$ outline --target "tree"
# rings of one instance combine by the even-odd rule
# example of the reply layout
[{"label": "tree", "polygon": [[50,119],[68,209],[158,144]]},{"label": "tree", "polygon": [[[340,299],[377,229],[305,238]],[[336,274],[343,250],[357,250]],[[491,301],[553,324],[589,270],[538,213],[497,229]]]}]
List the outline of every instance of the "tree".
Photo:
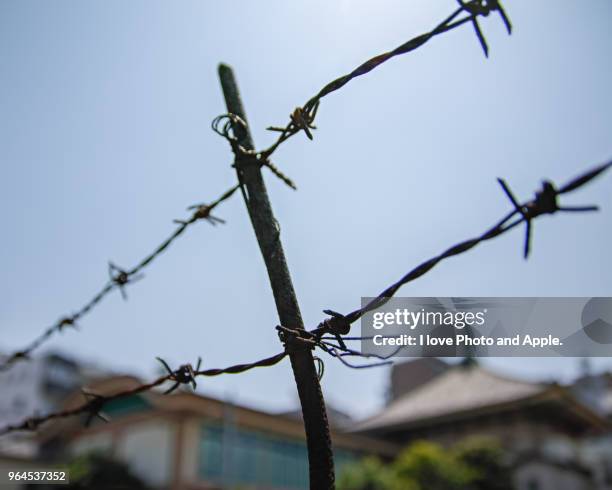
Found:
[{"label": "tree", "polygon": [[337,484],[338,490],[418,490],[416,486],[412,487],[410,483],[402,487],[397,477],[390,466],[383,464],[377,457],[368,457],[357,463],[347,465],[340,474]]},{"label": "tree", "polygon": [[415,442],[407,448],[391,463],[386,465],[376,458],[367,458],[358,463],[347,466],[340,476],[338,484],[338,490],[511,490],[512,486],[509,468],[505,461],[503,449],[493,440],[484,438],[469,438],[448,450],[435,443],[423,441]]},{"label": "tree", "polygon": [[512,480],[510,468],[503,450],[494,439],[482,437],[472,437],[458,444],[454,449],[454,455],[456,459],[469,467],[472,471],[472,475],[470,485],[470,489],[477,490],[512,490]]},{"label": "tree", "polygon": [[413,444],[403,451],[393,463],[393,470],[400,482],[414,482],[419,490],[464,490],[471,481],[472,473],[471,469],[461,461],[457,459],[453,453],[444,449],[438,444],[422,441]]}]

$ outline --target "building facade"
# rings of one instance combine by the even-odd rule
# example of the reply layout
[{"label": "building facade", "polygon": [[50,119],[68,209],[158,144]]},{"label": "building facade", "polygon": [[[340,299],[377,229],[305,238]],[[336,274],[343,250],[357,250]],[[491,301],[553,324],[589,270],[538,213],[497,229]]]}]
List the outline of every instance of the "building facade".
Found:
[{"label": "building facade", "polygon": [[[32,359],[27,362],[18,362],[8,370],[0,373],[0,388],[2,392],[0,399],[0,426],[10,425],[19,422],[28,415],[48,413],[58,408],[69,394],[83,384],[85,377],[79,365],[67,357],[54,353],[50,353]],[[30,457],[36,455],[37,445],[30,435],[21,433],[8,437],[0,438],[0,452],[15,456]]]},{"label": "building facade", "polygon": [[[571,389],[555,384],[534,383],[496,374],[473,362],[442,369],[436,364],[426,366],[439,374],[423,376],[428,379],[391,400],[383,410],[356,426],[355,432],[404,446],[418,440],[428,440],[448,446],[470,437],[486,437],[499,441],[506,450],[513,468],[514,483],[517,490],[612,490],[612,480],[605,469],[612,459],[609,420],[600,412],[574,395]],[[399,369],[403,376],[410,376],[410,362]],[[422,375],[424,365],[420,359],[415,364]]]},{"label": "building facade", "polygon": [[[176,490],[202,490],[243,488],[257,490],[308,490],[308,462],[303,423],[291,415],[276,415],[227,403],[220,400],[186,391],[179,391],[172,395],[150,392],[111,402],[104,406],[104,413],[112,419],[109,423],[95,422],[90,428],[84,428],[81,420],[65,420],[48,426],[42,433],[42,458],[54,457],[67,460],[74,456],[96,451],[127,463],[132,471],[151,487]],[[341,471],[345,464],[373,454],[388,458],[394,457],[400,449],[394,444],[359,435],[333,432],[336,471]],[[93,392],[107,395],[132,388],[140,383],[135,377],[114,377],[90,386]],[[75,396],[66,406],[82,402],[82,398]]]}]

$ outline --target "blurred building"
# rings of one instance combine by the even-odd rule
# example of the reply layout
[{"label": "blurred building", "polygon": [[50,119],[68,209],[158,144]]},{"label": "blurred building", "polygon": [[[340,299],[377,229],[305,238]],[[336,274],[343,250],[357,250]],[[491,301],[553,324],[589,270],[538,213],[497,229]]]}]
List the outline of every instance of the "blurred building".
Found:
[{"label": "blurred building", "polygon": [[[0,373],[0,389],[2,393],[0,400],[0,426],[16,423],[30,415],[47,413],[60,407],[67,395],[82,385],[86,378],[80,366],[74,361],[64,356],[54,353],[50,353],[32,359],[27,362],[18,362],[8,370]],[[14,436],[0,438],[0,452],[7,453],[15,456],[30,457],[35,455],[38,447],[30,434],[19,434]]]},{"label": "blurred building", "polygon": [[612,420],[612,373],[608,372],[597,374],[590,374],[588,364],[585,367],[585,374],[577,379],[571,386],[572,392],[582,401],[590,406],[599,413],[610,420]]},{"label": "blurred building", "polygon": [[[592,407],[598,413],[605,418],[612,424],[612,373],[608,372],[597,374],[591,374],[588,365],[588,361],[584,365],[584,375],[577,379],[571,386],[572,392],[582,401]],[[585,446],[584,451],[585,457],[594,461],[602,461],[603,463],[598,469],[599,479],[602,480],[612,481],[612,430],[599,436],[591,438]]]},{"label": "blurred building", "polygon": [[[151,391],[107,403],[102,411],[112,420],[108,423],[96,420],[90,428],[84,428],[83,419],[66,419],[47,426],[41,433],[41,457],[47,459],[53,457],[65,460],[75,455],[98,451],[129,464],[131,471],[152,487],[177,490],[231,489],[240,488],[274,490],[308,489],[308,463],[303,423],[295,414],[281,415],[262,412],[184,390],[180,390],[171,395]],[[332,429],[336,467],[339,472],[345,464],[373,454],[388,458],[394,457],[400,449],[395,444],[355,434],[346,434]],[[107,395],[130,389],[141,384],[138,379],[121,375],[91,384],[87,388],[94,393]],[[67,407],[82,403],[82,397],[75,395],[67,401]]]},{"label": "blurred building", "polygon": [[[388,403],[378,414],[357,423],[347,414],[327,406],[334,444],[336,469],[339,474],[345,464],[373,454],[390,461],[410,442],[423,439],[449,446],[472,435],[499,439],[509,455],[517,490],[612,490],[612,376],[608,373],[594,375],[586,373],[570,386],[530,382],[496,374],[474,362],[452,365],[438,359],[422,359],[396,364],[391,371]],[[79,455],[98,451],[129,465],[131,471],[153,488],[179,490],[245,489],[258,490],[299,490],[308,488],[308,461],[301,413],[296,411],[274,414],[244,407],[182,389],[168,396],[153,390],[107,403],[102,410],[112,419],[108,424],[95,419],[90,427],[83,426],[87,416],[59,420],[44,426],[35,438],[29,434],[0,439],[0,464],[28,467],[37,461],[64,462]],[[84,400],[78,389],[85,384],[90,391],[107,396],[140,385],[138,378],[105,374],[100,369],[86,368],[56,353],[18,364],[0,376],[0,425],[17,422],[30,415],[80,405]]]},{"label": "blurred building", "polygon": [[[327,403],[326,406],[326,411],[328,422],[331,428],[335,429],[338,431],[346,431],[352,428],[356,421],[348,414]],[[281,412],[278,416],[292,418],[301,422],[303,421],[303,415],[301,409],[291,410],[293,411]]]},{"label": "blurred building", "polygon": [[437,358],[420,358],[411,361],[394,364],[390,376],[390,383],[388,393],[388,402],[394,401],[409,392],[421,385],[431,380],[451,367],[449,364]]},{"label": "blurred building", "polygon": [[[395,365],[391,377],[391,400],[383,410],[357,425],[356,432],[400,445],[423,439],[449,446],[462,439],[475,436],[491,437],[500,441],[510,456],[517,490],[568,490],[612,489],[612,474],[607,470],[612,457],[612,442],[610,438],[610,422],[598,407],[575,395],[573,387],[530,382],[496,374],[473,362],[461,365],[442,367],[440,361],[421,360]],[[400,378],[410,377],[413,367],[417,377],[411,380],[412,387]],[[591,399],[605,397],[603,391]]]}]

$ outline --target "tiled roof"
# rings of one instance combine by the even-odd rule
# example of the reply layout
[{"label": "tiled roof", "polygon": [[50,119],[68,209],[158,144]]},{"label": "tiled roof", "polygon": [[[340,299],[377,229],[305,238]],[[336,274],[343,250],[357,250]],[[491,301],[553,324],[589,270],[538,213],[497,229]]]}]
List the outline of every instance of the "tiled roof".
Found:
[{"label": "tiled roof", "polygon": [[356,431],[365,431],[407,425],[424,420],[527,399],[547,391],[550,385],[517,380],[497,375],[477,365],[472,367],[457,366],[392,402],[379,413],[357,425]]}]

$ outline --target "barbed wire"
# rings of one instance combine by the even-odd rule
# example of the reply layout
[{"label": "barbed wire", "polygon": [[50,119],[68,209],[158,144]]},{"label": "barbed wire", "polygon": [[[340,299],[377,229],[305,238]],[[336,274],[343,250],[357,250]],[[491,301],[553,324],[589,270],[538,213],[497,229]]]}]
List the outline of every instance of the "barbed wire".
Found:
[{"label": "barbed wire", "polygon": [[[95,417],[108,421],[103,409],[112,401],[132,396],[160,387],[165,383],[173,383],[163,394],[170,394],[182,386],[197,387],[196,377],[243,373],[257,367],[270,367],[279,363],[295,349],[319,349],[353,370],[389,364],[401,347],[386,356],[366,353],[347,347],[346,342],[366,339],[368,337],[348,336],[352,324],[368,312],[385,304],[403,286],[429,272],[443,260],[467,252],[479,244],[499,236],[524,223],[525,231],[523,254],[526,259],[530,252],[533,220],[541,215],[559,212],[584,212],[597,210],[597,206],[558,206],[557,197],[580,188],[612,166],[612,162],[608,162],[580,175],[558,189],[547,180],[532,200],[520,204],[504,180],[498,179],[500,185],[513,206],[511,211],[492,227],[477,237],[458,243],[440,254],[418,265],[364,306],[345,315],[331,310],[323,310],[329,317],[312,330],[308,331],[284,326],[277,326],[278,335],[285,348],[282,352],[251,363],[233,365],[225,368],[200,370],[201,358],[196,365],[184,364],[173,370],[163,359],[157,358],[167,373],[151,382],[109,395],[103,395],[82,389],[85,402],[79,406],[41,416],[35,415],[17,423],[0,428],[0,436],[19,431],[34,431],[47,422],[86,414],[85,425],[89,425]],[[471,22],[485,55],[489,52],[488,44],[478,22],[478,17],[485,17],[495,11],[499,14],[509,34],[513,31],[510,21],[498,0],[457,0],[459,7],[448,17],[429,32],[418,36],[392,50],[369,59],[347,74],[327,84],[303,106],[295,109],[285,127],[268,127],[270,131],[278,132],[279,136],[271,146],[260,152],[245,149],[238,142],[236,131],[246,130],[246,122],[234,114],[223,114],[212,121],[213,130],[228,140],[237,157],[234,166],[255,164],[267,167],[286,184],[295,189],[295,184],[271,162],[270,157],[283,142],[301,131],[312,141],[315,120],[322,99],[343,87],[353,79],[368,73],[392,58],[408,53],[420,47],[436,36]],[[10,355],[0,366],[0,371],[6,370],[20,359],[25,359],[53,335],[67,327],[73,327],[112,291],[118,288],[123,298],[127,298],[126,286],[143,278],[142,271],[149,265],[195,222],[204,219],[213,225],[225,222],[209,213],[242,186],[241,182],[227,191],[212,203],[191,206],[192,215],[186,220],[174,220],[178,225],[175,231],[152,252],[130,269],[124,269],[111,262],[109,266],[109,280],[87,303],[74,313],[58,320],[25,348]],[[323,360],[315,355],[317,374],[321,379],[326,368]],[[352,359],[367,359],[368,363],[356,364]]]},{"label": "barbed wire", "polygon": [[[298,132],[304,131],[309,139],[313,139],[311,130],[316,128],[313,123],[316,116],[320,101],[325,96],[339,89],[355,78],[365,74],[392,58],[412,51],[439,34],[452,30],[468,22],[472,23],[485,54],[488,55],[488,46],[478,23],[478,17],[485,17],[495,10],[499,13],[510,34],[512,25],[498,0],[474,0],[467,2],[457,0],[460,7],[431,31],[416,37],[390,51],[374,57],[362,64],[350,73],[336,79],[325,86],[301,108],[296,108],[290,117],[290,121],[285,128],[272,127],[267,129],[280,132],[279,138],[273,145],[263,152],[249,151],[239,145],[233,132],[238,127],[246,128],[246,123],[237,116],[232,114],[222,115],[214,119],[212,124],[213,130],[227,139],[238,157],[235,165],[256,164],[267,167],[279,178],[289,186],[296,190],[295,184],[270,161],[270,157],[279,145]],[[202,218],[214,225],[224,221],[209,214],[215,207],[233,194],[240,184],[227,190],[219,199],[210,204],[200,204],[187,208],[194,211],[189,220],[174,220],[179,226],[170,237],[163,242],[152,252],[131,269],[124,269],[111,262],[109,266],[109,280],[89,301],[74,313],[63,317],[47,328],[25,348],[8,355],[0,365],[0,372],[8,370],[17,361],[27,359],[32,352],[38,348],[54,335],[68,327],[76,328],[77,322],[85,316],[115,289],[119,289],[123,298],[127,299],[126,286],[144,277],[140,272],[149,265],[175,241],[191,225]],[[466,13],[465,17],[457,19],[461,13]]]},{"label": "barbed wire", "polygon": [[283,142],[301,131],[312,141],[313,137],[311,130],[316,129],[314,123],[321,100],[327,95],[340,89],[352,80],[369,72],[394,57],[406,54],[420,47],[436,36],[455,29],[467,23],[472,23],[478,40],[487,58],[489,51],[488,44],[478,22],[478,17],[487,17],[493,12],[497,12],[500,16],[508,33],[512,33],[512,25],[501,3],[497,0],[473,0],[469,1],[457,0],[459,7],[431,31],[415,37],[392,50],[373,57],[360,65],[351,72],[328,83],[315,95],[308,100],[304,106],[296,108],[291,114],[289,122],[283,127],[271,126],[266,129],[280,133],[276,141],[269,147],[258,154],[262,160],[267,160]]},{"label": "barbed wire", "polygon": [[76,328],[78,322],[103,300],[107,295],[115,289],[119,289],[123,298],[127,298],[125,289],[127,285],[143,278],[142,271],[147,267],[158,257],[193,224],[200,220],[206,220],[214,226],[225,221],[210,214],[219,204],[230,198],[240,186],[236,185],[226,191],[212,203],[201,203],[186,208],[193,213],[187,220],[173,220],[179,225],[171,235],[133,267],[127,270],[120,267],[111,262],[109,264],[109,280],[92,298],[73,314],[65,316],[47,328],[26,347],[7,356],[0,365],[0,372],[6,371],[18,361],[28,359],[30,354],[51,338],[55,334],[62,331],[67,327]]},{"label": "barbed wire", "polygon": [[[86,403],[74,408],[41,416],[30,417],[20,423],[0,428],[0,436],[13,432],[34,430],[44,423],[56,419],[70,417],[81,414],[88,414],[86,425],[95,417],[107,419],[101,410],[108,402],[148,391],[167,382],[174,383],[164,394],[170,394],[182,385],[191,385],[195,390],[197,376],[217,376],[223,374],[239,374],[257,367],[268,367],[276,365],[294,349],[320,349],[349,368],[360,369],[390,364],[389,359],[397,354],[402,346],[385,356],[361,352],[347,347],[345,341],[365,340],[369,337],[349,336],[352,324],[368,312],[382,306],[404,285],[415,280],[430,271],[443,260],[467,252],[479,244],[504,234],[523,223],[526,225],[525,246],[525,258],[528,254],[532,222],[537,217],[558,212],[581,212],[596,211],[598,206],[558,206],[557,197],[580,188],[604,172],[612,166],[611,160],[576,177],[558,189],[549,181],[543,181],[542,190],[536,192],[535,198],[522,204],[518,203],[505,181],[497,179],[515,208],[492,227],[477,237],[459,243],[414,268],[363,307],[346,315],[330,310],[323,310],[329,317],[312,330],[308,331],[284,326],[277,326],[279,337],[285,348],[283,352],[251,363],[234,365],[227,368],[200,370],[201,358],[195,368],[190,364],[184,364],[174,371],[162,358],[157,358],[168,373],[152,382],[108,396],[85,391]],[[374,363],[354,364],[347,360],[354,358],[377,359]],[[324,374],[324,364],[321,358],[315,357],[319,378]]]},{"label": "barbed wire", "polygon": [[[289,351],[287,350],[251,363],[239,364],[220,369],[216,368],[200,370],[201,358],[199,358],[195,368],[190,364],[183,364],[178,369],[172,370],[166,360],[156,357],[168,374],[159,377],[150,383],[139,385],[131,389],[121,391],[111,395],[101,395],[86,389],[80,390],[87,401],[76,407],[52,413],[42,416],[31,416],[19,423],[8,425],[0,429],[0,436],[19,431],[34,431],[44,424],[53,420],[72,417],[83,414],[87,415],[84,425],[89,426],[93,418],[98,418],[106,422],[110,422],[110,417],[103,412],[104,407],[111,401],[132,396],[157,388],[167,382],[173,382],[172,386],[163,392],[164,395],[170,394],[183,385],[191,386],[195,390],[197,386],[196,378],[200,376],[211,377],[226,374],[239,374],[258,367],[270,367],[276,365],[288,355]],[[372,367],[390,364],[389,358],[393,356],[395,352],[387,356],[360,353],[345,346],[336,345],[324,338],[317,338],[315,334],[302,330],[295,330],[284,327],[278,325],[279,335],[284,340],[283,333],[293,335],[309,346],[318,346],[332,357],[338,359],[348,367],[359,368]],[[346,361],[345,357],[377,358],[384,361],[367,365],[356,366]],[[322,359],[315,357],[318,366],[319,378],[323,377],[324,365]]]},{"label": "barbed wire", "polygon": [[[584,212],[597,211],[598,207],[593,205],[583,206],[559,206],[557,200],[558,196],[568,193],[581,187],[600,175],[612,166],[612,160],[594,168],[574,178],[558,189],[549,181],[543,181],[542,190],[536,192],[535,198],[520,205],[503,179],[497,179],[514,208],[492,227],[477,237],[463,241],[452,246],[442,253],[425,261],[405,274],[401,279],[388,287],[364,306],[346,315],[330,310],[323,310],[329,316],[314,329],[309,331],[294,329],[282,326],[277,327],[281,340],[289,350],[300,344],[308,344],[311,348],[319,347],[348,366],[354,368],[369,367],[373,365],[387,364],[386,360],[395,355],[402,347],[385,356],[366,354],[347,348],[345,341],[357,341],[370,339],[372,337],[348,336],[352,324],[368,312],[383,306],[403,286],[417,279],[431,270],[443,260],[467,252],[479,244],[504,234],[523,223],[526,225],[524,248],[524,257],[527,258],[529,253],[532,225],[534,219],[545,214],[553,214],[557,212]],[[351,356],[379,358],[383,363],[355,365],[345,362],[343,358]]]},{"label": "barbed wire", "polygon": [[94,393],[88,390],[81,390],[87,401],[76,407],[52,413],[42,416],[36,416],[30,417],[17,424],[8,425],[0,429],[0,436],[19,431],[33,431],[49,421],[67,418],[87,413],[86,426],[96,417],[108,421],[109,417],[103,413],[104,406],[115,400],[132,396],[151,390],[167,382],[174,382],[173,386],[164,393],[170,393],[175,390],[181,385],[190,385],[195,388],[195,378],[200,376],[211,377],[226,374],[239,374],[258,367],[269,367],[277,364],[285,358],[287,354],[283,352],[249,364],[239,364],[220,369],[216,368],[203,370],[194,369],[191,364],[181,365],[177,370],[171,370],[166,362],[158,358],[167,370],[168,374],[159,377],[150,383],[139,385],[131,389],[121,391],[111,395],[103,395]]},{"label": "barbed wire", "polygon": [[[594,168],[574,178],[558,189],[549,181],[543,181],[542,190],[538,191],[532,200],[519,204],[510,191],[506,183],[501,179],[497,179],[504,191],[510,199],[514,208],[495,225],[479,236],[456,244],[437,256],[425,261],[407,273],[398,281],[387,288],[365,306],[352,312],[345,316],[337,314],[328,321],[332,324],[327,330],[332,332],[342,328],[348,333],[347,324],[351,324],[360,318],[366,313],[383,305],[404,285],[415,280],[431,270],[442,261],[451,257],[467,252],[481,243],[492,239],[513,229],[525,222],[526,230],[524,245],[524,257],[528,258],[532,227],[532,221],[539,216],[559,212],[581,212],[598,211],[598,206],[559,206],[557,200],[558,196],[571,192],[583,186],[604,172],[612,166],[612,160]],[[517,219],[512,219],[519,214]]]},{"label": "barbed wire", "polygon": [[277,177],[293,190],[297,190],[295,183],[272,163],[269,158],[255,151],[247,149],[239,143],[239,138],[236,133],[240,131],[248,131],[247,123],[239,115],[228,113],[217,116],[213,119],[211,126],[214,132],[223,137],[228,141],[233,151],[237,157],[234,167],[255,164],[261,167],[267,167]]},{"label": "barbed wire", "polygon": [[[281,326],[277,327],[281,340],[288,349],[296,348],[296,342],[308,344],[311,348],[318,347],[347,366],[356,369],[388,364],[388,359],[395,356],[402,348],[401,346],[385,356],[361,353],[347,347],[345,342],[366,340],[370,337],[348,336],[352,324],[368,312],[383,306],[403,286],[417,279],[431,270],[443,260],[467,252],[481,243],[499,236],[524,223],[526,227],[524,246],[524,259],[529,257],[532,221],[539,216],[559,212],[586,212],[597,211],[598,207],[593,205],[583,206],[558,206],[557,197],[578,189],[600,175],[612,166],[612,160],[594,168],[572,179],[558,189],[549,181],[543,181],[542,190],[536,192],[535,198],[520,205],[503,179],[497,179],[504,192],[510,200],[514,208],[495,225],[477,237],[463,241],[449,248],[442,253],[422,263],[407,273],[398,281],[388,287],[363,307],[345,315],[329,309],[324,311],[329,317],[318,325],[314,330],[306,331]],[[357,365],[346,362],[345,357],[373,357],[383,361],[371,364]],[[519,214],[517,219],[512,219]]]}]

